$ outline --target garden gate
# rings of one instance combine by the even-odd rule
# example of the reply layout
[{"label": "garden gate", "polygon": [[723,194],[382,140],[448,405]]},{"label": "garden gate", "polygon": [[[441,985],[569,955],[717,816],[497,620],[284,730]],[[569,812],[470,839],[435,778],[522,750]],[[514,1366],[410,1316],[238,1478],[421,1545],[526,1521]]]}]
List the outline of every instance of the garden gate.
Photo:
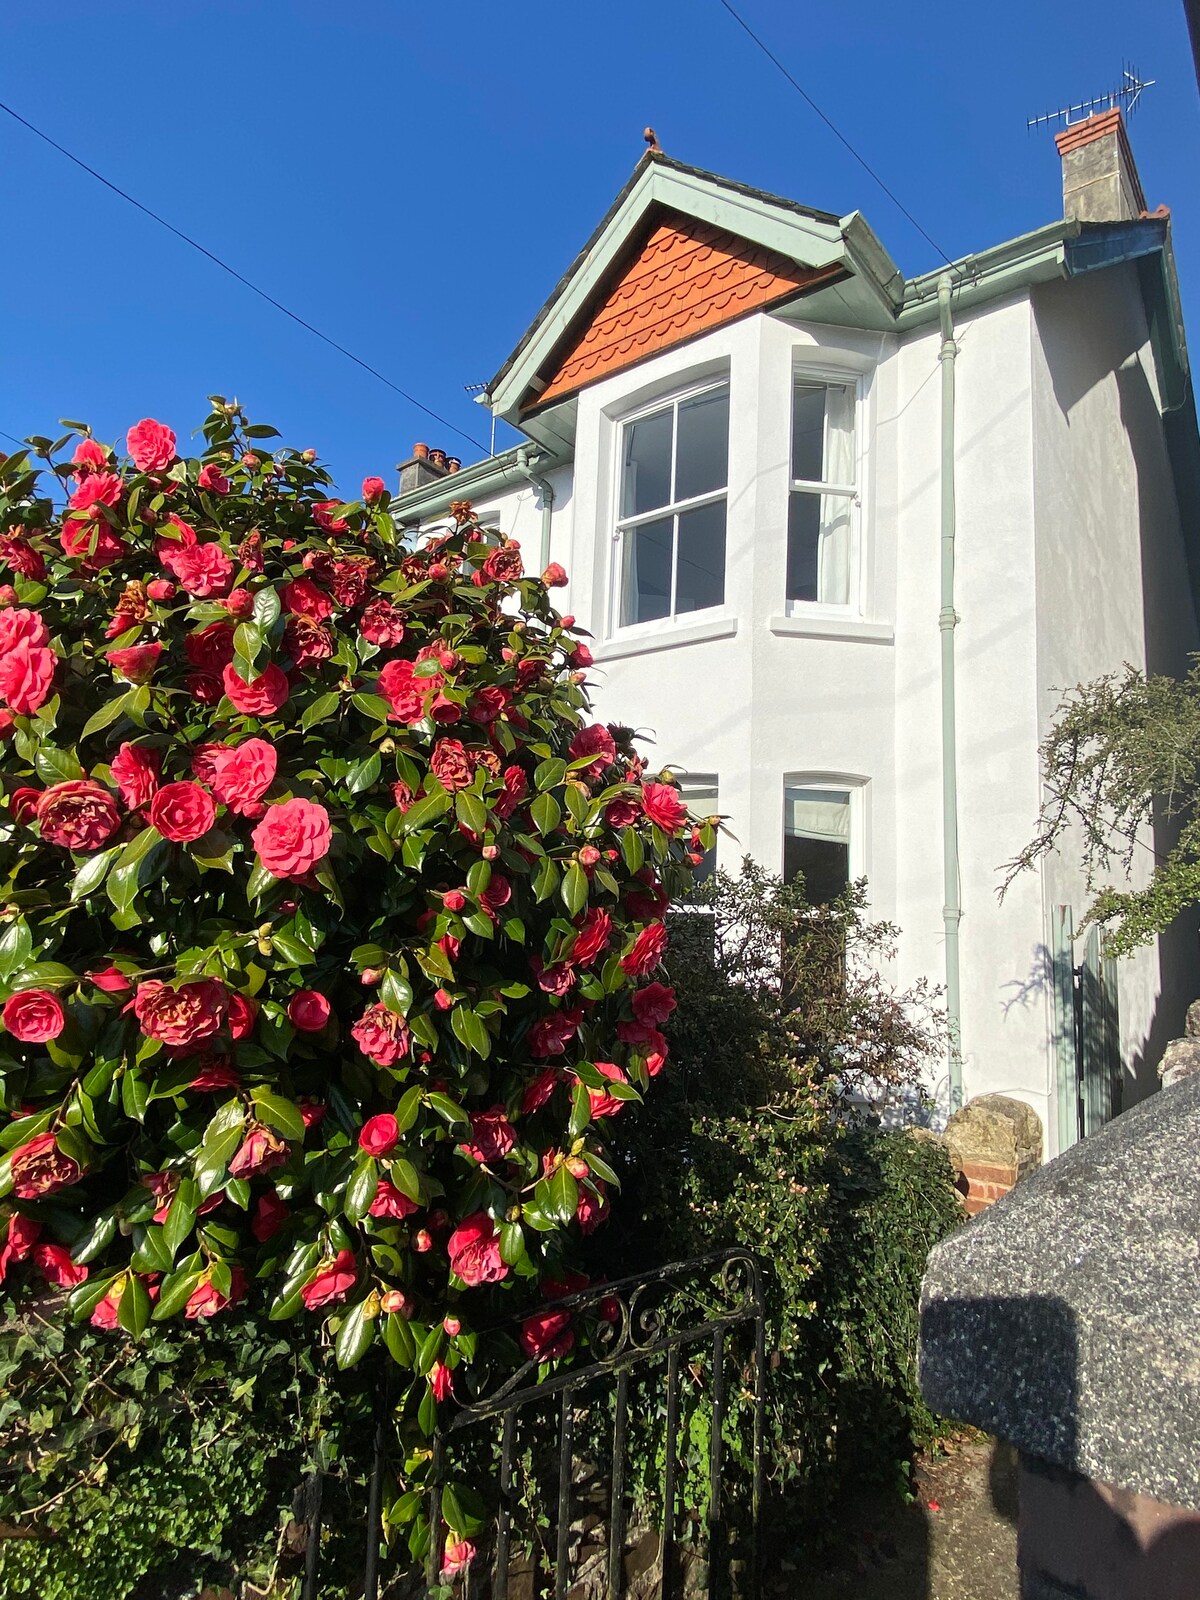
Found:
[{"label": "garden gate", "polygon": [[1080,965],[1074,965],[1074,933],[1071,909],[1065,905],[1052,908],[1051,959],[1054,993],[1059,1139],[1060,1150],[1095,1132],[1121,1110],[1122,1078],[1116,962],[1103,954],[1099,929],[1093,926],[1089,929]]},{"label": "garden gate", "polygon": [[[514,1561],[513,1533],[522,1503],[553,1531],[553,1543],[536,1550],[521,1579],[525,1592],[562,1599],[588,1568],[587,1591],[607,1600],[626,1596],[626,1538],[634,1471],[645,1485],[644,1457],[654,1412],[661,1414],[661,1497],[651,1538],[661,1600],[682,1594],[681,1522],[704,1538],[690,1540],[689,1596],[758,1600],[766,1371],[763,1281],[760,1259],[750,1250],[734,1248],[588,1289],[545,1304],[545,1313],[600,1314],[586,1359],[538,1381],[538,1361],[529,1359],[494,1390],[465,1404],[436,1434],[428,1512],[433,1534],[425,1580],[433,1588],[443,1562],[442,1495],[459,1444],[491,1429],[500,1500],[489,1538],[477,1540],[481,1555],[463,1577],[462,1600],[507,1600]],[[386,1402],[380,1401],[368,1498],[364,1600],[376,1600],[379,1588],[380,1521],[388,1441]],[[320,1539],[319,1477],[306,1510],[308,1537],[303,1600],[317,1600]],[[529,1507],[529,1429],[554,1467],[546,1505]],[[584,1532],[591,1521],[592,1551],[584,1562]],[[697,1470],[697,1440],[706,1447],[702,1473]],[[552,1406],[554,1427],[536,1426]],[[689,1505],[688,1482],[699,1493]]]}]

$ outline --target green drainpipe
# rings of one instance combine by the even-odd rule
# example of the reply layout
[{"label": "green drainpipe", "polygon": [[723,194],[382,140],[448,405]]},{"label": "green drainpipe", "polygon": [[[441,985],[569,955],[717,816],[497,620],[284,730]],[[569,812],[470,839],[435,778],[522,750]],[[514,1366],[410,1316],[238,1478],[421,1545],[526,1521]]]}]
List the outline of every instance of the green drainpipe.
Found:
[{"label": "green drainpipe", "polygon": [[544,572],[550,561],[551,520],[554,503],[554,491],[548,480],[535,474],[528,464],[528,458],[523,447],[518,453],[517,462],[518,471],[539,491],[541,501],[540,572]]},{"label": "green drainpipe", "polygon": [[952,278],[947,273],[939,278],[937,291],[941,336],[939,359],[941,370],[941,608],[939,614],[941,669],[944,919],[946,1004],[950,1034],[948,1060],[950,1111],[956,1111],[963,1103],[960,960],[959,935],[961,919],[957,779],[955,657],[954,631],[959,620],[954,605],[956,495],[955,490],[955,362],[957,353],[951,311]]}]

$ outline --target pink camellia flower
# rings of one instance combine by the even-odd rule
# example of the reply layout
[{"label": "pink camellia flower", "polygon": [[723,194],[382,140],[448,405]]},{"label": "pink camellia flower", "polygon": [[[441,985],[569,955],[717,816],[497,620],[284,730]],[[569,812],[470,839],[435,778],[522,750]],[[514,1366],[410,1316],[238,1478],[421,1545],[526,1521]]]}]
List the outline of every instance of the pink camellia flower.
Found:
[{"label": "pink camellia flower", "polygon": [[251,1222],[251,1233],[260,1243],[264,1243],[276,1235],[285,1224],[291,1213],[286,1205],[273,1189],[259,1196],[254,1216]]},{"label": "pink camellia flower", "polygon": [[516,1135],[507,1118],[504,1106],[497,1104],[486,1111],[471,1114],[471,1139],[458,1146],[462,1151],[481,1164],[491,1164],[501,1160],[511,1151],[517,1142]]},{"label": "pink camellia flower", "polygon": [[[69,500],[69,507],[75,511],[87,511],[98,505],[114,507],[119,503],[123,489],[122,480],[117,473],[105,470],[92,473],[83,478]],[[82,523],[71,530],[73,535],[90,525]],[[64,542],[64,549],[68,555],[78,553],[67,549]]]},{"label": "pink camellia flower", "polygon": [[235,1305],[245,1298],[248,1288],[246,1275],[241,1265],[235,1265],[231,1270],[231,1280],[229,1296],[221,1294],[208,1279],[202,1280],[188,1300],[185,1309],[185,1319],[192,1320],[211,1317]]},{"label": "pink camellia flower", "polygon": [[89,1266],[73,1262],[70,1252],[64,1246],[54,1243],[43,1243],[35,1246],[31,1256],[35,1264],[42,1272],[49,1283],[61,1288],[70,1289],[85,1281],[89,1275]]},{"label": "pink camellia flower", "polygon": [[11,1170],[14,1194],[20,1199],[37,1199],[73,1185],[82,1177],[83,1171],[79,1164],[59,1148],[54,1132],[48,1130],[13,1150],[11,1158]]},{"label": "pink camellia flower", "polygon": [[173,985],[157,979],[147,980],[138,986],[133,1003],[133,1008],[142,1032],[149,1037],[157,1039],[169,1048],[184,1050],[197,1048],[214,1039],[224,1026],[228,1012],[228,991],[219,980],[206,978]]},{"label": "pink camellia flower", "polygon": [[269,806],[252,833],[252,841],[262,866],[277,879],[299,878],[314,869],[328,854],[332,841],[332,829],[328,812],[319,804],[299,798]]},{"label": "pink camellia flower", "polygon": [[358,1142],[361,1148],[373,1157],[381,1157],[390,1154],[396,1147],[399,1141],[399,1129],[396,1117],[389,1113],[381,1113],[370,1118],[361,1129],[358,1138]]},{"label": "pink camellia flower", "polygon": [[301,1291],[301,1297],[308,1310],[343,1301],[357,1279],[357,1265],[353,1250],[343,1248],[331,1263],[318,1272]]},{"label": "pink camellia flower", "polygon": [[677,789],[668,784],[650,783],[644,786],[641,793],[641,803],[644,814],[669,835],[675,835],[687,821],[687,809]]},{"label": "pink camellia flower", "polygon": [[19,643],[23,641],[34,647],[43,647],[48,644],[50,635],[42,616],[32,609],[21,607],[11,607],[0,611],[0,656],[5,655]]},{"label": "pink camellia flower", "polygon": [[120,825],[120,815],[112,798],[106,789],[90,779],[76,779],[54,784],[42,792],[37,804],[37,819],[42,839],[75,852],[90,852],[102,848]]},{"label": "pink camellia flower", "polygon": [[210,746],[206,773],[196,775],[208,782],[215,795],[234,812],[241,815],[261,816],[264,809],[261,804],[262,797],[273,782],[277,771],[277,755],[274,746],[261,738],[249,738],[234,746]]},{"label": "pink camellia flower", "polygon": [[222,546],[213,541],[177,550],[164,558],[164,562],[174,574],[180,585],[186,592],[197,598],[218,597],[228,594],[236,571],[234,563]]},{"label": "pink camellia flower", "polygon": [[[66,522],[60,532],[59,541],[65,555],[70,559],[79,560],[85,571],[98,572],[114,564],[127,554],[127,546],[105,521],[82,518]],[[111,475],[99,474],[87,479],[72,500],[76,499],[90,486]]]},{"label": "pink camellia flower", "polygon": [[594,758],[581,770],[580,775],[589,780],[600,777],[606,768],[616,760],[616,744],[610,729],[602,724],[594,724],[577,731],[569,747],[569,755],[573,761],[588,757]]},{"label": "pink camellia flower", "polygon": [[438,678],[416,678],[414,662],[407,660],[393,660],[388,662],[380,672],[377,682],[378,693],[389,703],[391,719],[411,724],[418,722],[425,716],[427,704],[439,682]]},{"label": "pink camellia flower", "polygon": [[0,657],[0,697],[17,715],[34,715],[49,697],[58,660],[54,651],[46,647],[31,645],[27,640],[22,639]]},{"label": "pink camellia flower", "polygon": [[176,457],[176,437],[170,427],[146,417],[129,429],[126,442],[127,450],[139,472],[161,471],[169,467]]},{"label": "pink camellia flower", "polygon": [[247,683],[236,671],[231,661],[222,671],[223,690],[237,711],[261,719],[274,715],[287,702],[289,691],[288,681],[282,670],[271,662],[253,683]]},{"label": "pink camellia flower", "polygon": [[382,498],[386,492],[386,485],[382,478],[375,476],[369,476],[363,479],[361,494],[363,501],[369,504],[373,504]]},{"label": "pink camellia flower", "polygon": [[420,1207],[388,1180],[382,1179],[379,1184],[369,1209],[369,1215],[378,1219],[401,1220],[416,1213]]},{"label": "pink camellia flower", "polygon": [[607,949],[612,931],[612,918],[608,912],[597,906],[587,911],[577,923],[578,932],[569,959],[575,964],[584,966],[593,962]]},{"label": "pink camellia flower", "polygon": [[453,912],[460,912],[465,909],[467,903],[465,894],[459,890],[446,891],[442,896],[442,903],[446,910]]},{"label": "pink camellia flower", "polygon": [[655,968],[661,961],[667,945],[667,930],[663,922],[654,922],[641,930],[628,953],[621,961],[622,970],[629,976],[642,976]]},{"label": "pink camellia flower", "polygon": [[98,1329],[112,1331],[119,1327],[119,1307],[124,1285],[123,1279],[118,1278],[94,1308],[89,1319],[90,1324]]},{"label": "pink camellia flower", "polygon": [[148,820],[169,842],[186,843],[199,839],[214,826],[216,818],[216,808],[213,799],[199,784],[186,780],[165,785],[156,792],[149,806]]},{"label": "pink camellia flower", "polygon": [[452,1272],[470,1287],[502,1281],[508,1274],[510,1269],[500,1256],[499,1238],[492,1218],[482,1211],[466,1218],[450,1236],[447,1247]]},{"label": "pink camellia flower", "polygon": [[403,641],[405,634],[403,615],[392,603],[383,598],[377,598],[369,603],[364,610],[359,626],[364,639],[381,647],[397,646]]},{"label": "pink camellia flower", "polygon": [[450,1368],[441,1362],[434,1362],[427,1375],[430,1388],[436,1401],[441,1402],[451,1397],[454,1391],[453,1374]]},{"label": "pink camellia flower", "polygon": [[248,1125],[243,1142],[230,1162],[228,1170],[231,1178],[245,1178],[266,1173],[284,1164],[289,1153],[287,1144],[271,1129],[261,1123],[253,1122]]},{"label": "pink camellia flower", "polygon": [[331,1007],[328,999],[317,991],[309,990],[299,990],[291,998],[287,1007],[287,1016],[293,1027],[300,1032],[314,1033],[322,1031],[328,1022],[331,1014]]},{"label": "pink camellia flower", "polygon": [[633,799],[623,797],[611,801],[605,810],[605,820],[614,828],[625,828],[635,823],[641,814],[639,806]]},{"label": "pink camellia flower", "polygon": [[164,648],[158,641],[146,644],[105,651],[105,657],[117,674],[128,682],[136,684],[144,683],[152,677]]},{"label": "pink camellia flower", "polygon": [[444,787],[452,792],[470,785],[475,771],[475,759],[459,740],[441,739],[435,745],[430,761],[430,769],[433,775]]},{"label": "pink camellia flower", "polygon": [[380,1002],[370,1005],[351,1030],[351,1035],[365,1055],[378,1065],[386,1067],[395,1065],[408,1054],[412,1037],[403,1019]]},{"label": "pink camellia flower", "polygon": [[[593,1119],[614,1116],[622,1110],[624,1102],[607,1091],[589,1086],[588,1093],[590,1112]],[[625,1084],[628,1080],[620,1067],[610,1062],[598,1061],[593,1064],[597,1071],[604,1077],[613,1082]]]},{"label": "pink camellia flower", "polygon": [[541,1362],[558,1359],[569,1352],[574,1346],[575,1336],[571,1328],[571,1316],[569,1312],[544,1310],[533,1314],[522,1323],[519,1339],[522,1350],[529,1359]]},{"label": "pink camellia flower", "polygon": [[221,496],[227,495],[230,491],[231,485],[230,480],[222,474],[219,466],[214,463],[206,463],[201,467],[197,480],[198,488],[203,491]]},{"label": "pink camellia flower", "polygon": [[284,612],[306,616],[315,621],[322,622],[332,615],[334,607],[330,597],[307,578],[300,578],[282,585],[278,594]]},{"label": "pink camellia flower", "polygon": [[444,1548],[439,1576],[442,1581],[449,1581],[468,1568],[476,1555],[476,1546],[469,1540],[460,1538],[453,1533],[448,1531]]},{"label": "pink camellia flower", "polygon": [[154,543],[154,552],[157,559],[165,565],[169,566],[174,557],[183,551],[194,548],[198,542],[198,536],[194,527],[175,512],[171,512],[159,526],[159,532]]},{"label": "pink camellia flower", "polygon": [[639,1022],[652,1026],[666,1021],[676,1007],[676,996],[673,988],[658,982],[653,982],[636,991],[632,998],[634,1014]]},{"label": "pink camellia flower", "polygon": [[542,574],[541,582],[548,588],[564,587],[568,581],[568,576],[564,567],[556,562],[551,562]]},{"label": "pink camellia flower", "polygon": [[0,1252],[0,1284],[4,1280],[10,1265],[28,1259],[42,1231],[42,1223],[15,1211],[11,1216],[5,1242]]},{"label": "pink camellia flower", "polygon": [[121,744],[110,764],[110,770],[126,806],[133,810],[140,810],[149,805],[158,789],[161,758],[160,753],[144,746],[127,743]]},{"label": "pink camellia flower", "polygon": [[63,1006],[55,995],[45,990],[35,988],[18,991],[4,1003],[2,1014],[4,1027],[15,1038],[24,1043],[43,1043],[60,1036],[66,1024],[66,1016]]},{"label": "pink camellia flower", "polygon": [[76,476],[82,476],[89,472],[104,469],[109,465],[109,451],[91,438],[84,438],[78,443],[72,458],[72,463],[81,470]]}]

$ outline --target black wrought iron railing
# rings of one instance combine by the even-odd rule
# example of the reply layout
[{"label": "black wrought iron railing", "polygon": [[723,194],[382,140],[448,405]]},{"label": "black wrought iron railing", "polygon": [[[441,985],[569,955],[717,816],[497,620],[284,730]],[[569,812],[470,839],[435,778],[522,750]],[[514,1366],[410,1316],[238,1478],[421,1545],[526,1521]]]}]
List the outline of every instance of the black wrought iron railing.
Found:
[{"label": "black wrought iron railing", "polygon": [[[686,1579],[689,1594],[725,1600],[758,1600],[766,1386],[765,1315],[761,1262],[749,1249],[730,1249],[582,1291],[545,1304],[546,1314],[564,1313],[590,1333],[585,1356],[539,1380],[539,1361],[529,1360],[449,1417],[434,1439],[428,1513],[432,1532],[424,1579],[431,1590],[444,1580],[446,1554],[442,1498],[460,1456],[489,1461],[497,1477],[493,1525],[472,1539],[479,1554],[456,1578],[463,1600],[507,1600],[517,1572],[522,1592],[562,1600],[587,1566],[589,1592],[620,1600],[627,1594],[630,1518],[635,1512],[650,1544],[660,1600],[683,1594],[685,1548],[692,1565]],[[368,1490],[364,1600],[378,1600],[382,1500],[389,1440],[389,1401],[382,1391],[377,1400],[373,1457]],[[319,1599],[320,1479],[310,1485],[304,1600]],[[643,1567],[638,1591],[649,1592]]]}]

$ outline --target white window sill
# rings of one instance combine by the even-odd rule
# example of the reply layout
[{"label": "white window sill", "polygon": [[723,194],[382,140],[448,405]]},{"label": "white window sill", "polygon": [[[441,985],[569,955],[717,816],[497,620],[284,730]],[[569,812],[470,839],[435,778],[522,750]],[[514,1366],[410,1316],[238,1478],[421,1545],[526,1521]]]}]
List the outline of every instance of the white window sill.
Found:
[{"label": "white window sill", "polygon": [[889,623],[864,621],[848,617],[844,618],[826,615],[806,616],[794,614],[772,617],[769,625],[772,633],[778,635],[822,638],[851,641],[870,642],[890,645],[894,643],[894,627]]},{"label": "white window sill", "polygon": [[621,635],[606,641],[594,649],[593,656],[597,664],[632,656],[731,637],[738,632],[738,619],[734,617],[723,617],[695,624],[666,626],[660,630],[648,633]]}]

